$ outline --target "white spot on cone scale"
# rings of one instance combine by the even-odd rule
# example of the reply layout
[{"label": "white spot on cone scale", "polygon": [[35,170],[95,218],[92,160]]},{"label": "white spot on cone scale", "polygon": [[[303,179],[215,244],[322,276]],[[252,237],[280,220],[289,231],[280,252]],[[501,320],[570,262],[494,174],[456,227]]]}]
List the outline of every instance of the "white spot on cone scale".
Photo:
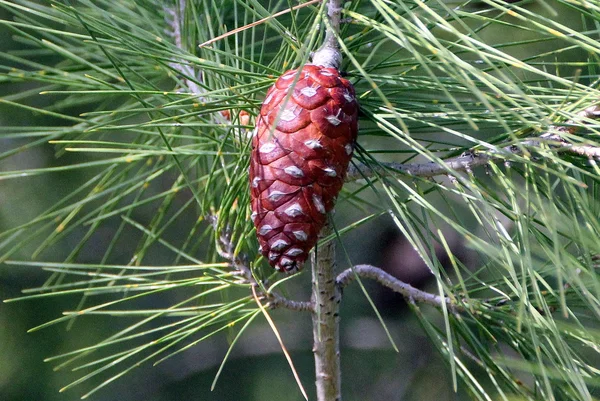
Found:
[{"label": "white spot on cone scale", "polygon": [[304,144],[308,147],[312,149],[322,149],[323,147],[323,146],[319,140],[312,139],[304,142]]},{"label": "white spot on cone scale", "polygon": [[269,153],[276,149],[276,145],[275,144],[271,142],[268,142],[260,146],[259,151],[261,153]]},{"label": "white spot on cone scale", "polygon": [[273,230],[273,227],[269,225],[263,225],[258,231],[260,235],[265,235],[267,234]]},{"label": "white spot on cone scale", "polygon": [[308,239],[308,235],[306,232],[302,231],[293,231],[292,233],[298,241],[305,241]]},{"label": "white spot on cone scale", "polygon": [[300,205],[296,203],[286,209],[285,209],[284,213],[287,215],[291,217],[295,217],[299,216],[304,215],[304,211]]},{"label": "white spot on cone scale", "polygon": [[292,110],[286,109],[281,113],[280,118],[280,119],[286,122],[288,122],[293,121],[296,117],[296,116]]},{"label": "white spot on cone scale", "polygon": [[287,174],[297,178],[303,177],[304,175],[303,171],[298,167],[296,166],[289,166],[285,168],[284,169],[284,170]]},{"label": "white spot on cone scale", "polygon": [[316,95],[317,91],[315,88],[311,87],[306,87],[302,89],[301,88],[300,92],[303,96],[310,97],[314,97],[312,96]]}]

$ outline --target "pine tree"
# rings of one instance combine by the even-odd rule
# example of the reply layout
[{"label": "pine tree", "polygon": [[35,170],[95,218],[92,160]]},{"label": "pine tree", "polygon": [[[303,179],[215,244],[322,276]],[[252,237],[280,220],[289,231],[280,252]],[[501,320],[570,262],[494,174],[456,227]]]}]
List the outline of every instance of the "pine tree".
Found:
[{"label": "pine tree", "polygon": [[[229,334],[229,349],[223,356],[213,387],[240,338],[263,318],[279,341],[302,395],[308,378],[296,368],[274,314],[312,315],[318,401],[341,400],[340,337],[340,306],[345,288],[359,287],[393,348],[398,334],[389,328],[365,285],[371,280],[402,295],[444,360],[453,386],[477,400],[596,400],[600,381],[598,366],[600,299],[598,264],[600,252],[598,140],[600,2],[594,0],[510,1],[494,0],[451,2],[441,0],[264,2],[260,1],[154,0],[30,2],[30,0],[0,1],[8,17],[0,21],[22,48],[1,54],[2,112],[10,124],[1,127],[0,158],[8,168],[0,172],[0,184],[50,177],[77,180],[35,195],[55,199],[49,208],[0,232],[0,261],[9,269],[30,265],[50,272],[46,283],[11,301],[79,295],[75,309],[34,329],[62,323],[71,328],[82,315],[132,319],[103,340],[48,359],[61,367],[86,369],[81,376],[63,389],[89,382],[88,397],[142,364],[158,364],[218,335]],[[358,140],[336,207],[338,215],[329,212],[310,260],[300,274],[287,275],[274,271],[260,251],[251,215],[249,172],[252,133],[266,92],[284,72],[315,61],[328,59],[354,86],[360,110]],[[348,240],[354,231],[374,222],[393,223],[435,278],[436,288],[429,292],[410,286],[377,266],[352,262],[359,244]],[[51,145],[55,158],[47,167],[10,168],[9,161]],[[470,250],[469,261],[453,245],[452,235]],[[29,115],[46,117],[47,126],[27,125]]]}]

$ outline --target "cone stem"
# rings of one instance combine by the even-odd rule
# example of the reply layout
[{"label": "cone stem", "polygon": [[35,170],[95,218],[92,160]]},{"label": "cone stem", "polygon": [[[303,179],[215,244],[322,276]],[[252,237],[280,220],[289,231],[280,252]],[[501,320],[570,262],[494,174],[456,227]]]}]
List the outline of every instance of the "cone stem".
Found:
[{"label": "cone stem", "polygon": [[[341,382],[339,340],[339,311],[340,293],[335,281],[335,239],[317,248],[312,257],[312,301],[314,308],[312,317],[313,325],[313,336],[314,342],[313,349],[315,361],[317,397],[317,401],[341,401]],[[332,233],[331,225],[327,221],[320,234],[319,239],[325,238]]]},{"label": "cone stem", "polygon": [[341,65],[342,59],[341,53],[339,49],[338,38],[340,30],[341,14],[342,9],[341,0],[329,0],[327,7],[328,8],[326,24],[326,36],[323,45],[313,55],[312,60],[314,64],[339,69]]}]

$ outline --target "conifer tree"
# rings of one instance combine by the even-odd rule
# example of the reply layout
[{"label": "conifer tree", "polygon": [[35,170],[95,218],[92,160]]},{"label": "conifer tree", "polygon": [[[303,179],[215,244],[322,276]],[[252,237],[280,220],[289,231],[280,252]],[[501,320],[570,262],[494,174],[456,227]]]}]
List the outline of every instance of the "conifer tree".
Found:
[{"label": "conifer tree", "polygon": [[[61,368],[78,368],[83,374],[63,389],[85,384],[87,397],[137,368],[175,358],[215,336],[228,335],[229,348],[223,355],[213,387],[241,338],[261,320],[268,322],[304,398],[325,401],[342,400],[341,348],[344,290],[356,287],[389,338],[390,353],[403,335],[390,328],[372,298],[371,281],[402,295],[430,341],[445,361],[452,386],[475,400],[597,400],[600,385],[598,320],[600,316],[599,125],[600,2],[595,0],[507,1],[382,0],[274,1],[244,0],[0,1],[6,16],[1,22],[21,48],[0,54],[0,106],[6,122],[0,129],[0,184],[62,177],[66,182],[33,194],[53,201],[33,218],[21,219],[0,231],[0,261],[7,270],[32,266],[49,272],[45,284],[7,302],[79,296],[72,310],[33,329],[62,323],[78,331],[77,319],[106,316],[129,321],[104,339],[48,359]],[[359,125],[337,148],[327,148],[336,166],[323,165],[300,202],[311,202],[315,246],[311,251],[286,243],[267,235],[277,222],[260,225],[252,214],[249,166],[264,166],[252,135],[289,142],[274,150],[305,158],[302,164],[281,166],[281,171],[299,180],[316,174],[307,154],[322,142],[301,143],[298,126],[278,132],[281,121],[291,124],[302,118],[285,105],[312,118],[310,124]],[[435,284],[430,290],[417,289],[374,264],[360,264],[355,250],[363,246],[351,234],[365,226],[375,230],[384,223],[394,226],[426,266]],[[310,314],[312,330],[316,390],[305,385],[314,379],[297,369],[277,317]],[[301,75],[308,64],[338,79],[326,96],[338,110],[317,118],[296,96],[307,78]],[[290,79],[266,125],[259,131],[269,90],[280,78]],[[54,154],[48,165],[12,168],[11,161],[50,147]],[[266,202],[301,196],[281,184]],[[27,116],[45,120],[45,125],[28,125]],[[300,242],[310,234],[300,230],[295,235]],[[345,109],[342,92],[355,109]],[[468,259],[452,238],[469,250]],[[336,174],[335,185],[321,181]],[[313,82],[326,78],[311,71]]]}]

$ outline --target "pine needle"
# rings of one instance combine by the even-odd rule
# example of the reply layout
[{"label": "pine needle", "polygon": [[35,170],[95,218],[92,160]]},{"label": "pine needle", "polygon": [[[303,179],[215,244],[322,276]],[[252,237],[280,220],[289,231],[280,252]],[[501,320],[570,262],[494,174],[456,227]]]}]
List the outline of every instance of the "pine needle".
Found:
[{"label": "pine needle", "polygon": [[305,399],[308,401],[308,397],[306,392],[300,380],[300,378],[294,365],[291,357],[285,346],[277,328],[270,316],[258,298],[254,286],[252,286],[252,290],[255,301],[265,317],[277,339],[290,367],[297,384]]}]

